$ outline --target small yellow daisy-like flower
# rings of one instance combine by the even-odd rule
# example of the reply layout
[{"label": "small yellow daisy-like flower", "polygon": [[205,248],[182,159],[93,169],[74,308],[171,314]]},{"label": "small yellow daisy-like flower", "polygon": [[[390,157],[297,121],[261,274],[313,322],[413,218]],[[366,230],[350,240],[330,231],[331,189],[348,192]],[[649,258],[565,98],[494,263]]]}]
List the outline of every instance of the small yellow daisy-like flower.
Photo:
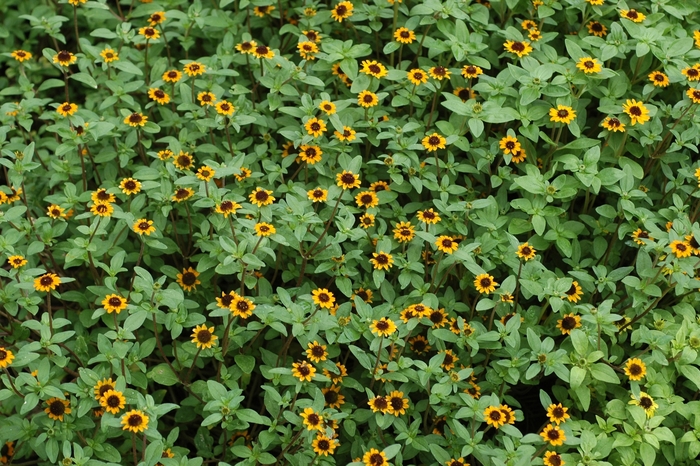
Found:
[{"label": "small yellow daisy-like flower", "polygon": [[252,54],[254,49],[256,48],[257,44],[255,41],[245,41],[241,43],[240,43],[235,46],[236,50],[243,54]]},{"label": "small yellow daisy-like flower", "polygon": [[61,281],[59,276],[53,273],[45,273],[34,280],[34,288],[38,291],[49,292],[55,289],[60,285]]},{"label": "small yellow daisy-like flower", "polygon": [[302,161],[312,165],[321,161],[323,152],[319,146],[315,146],[303,144],[300,147],[299,157]]},{"label": "small yellow daisy-like flower", "polygon": [[559,427],[552,424],[549,424],[540,434],[546,443],[547,442],[553,446],[559,446],[563,444],[566,439],[565,433]]},{"label": "small yellow daisy-like flower", "polygon": [[395,323],[390,319],[383,317],[381,319],[373,321],[370,327],[371,332],[378,336],[387,337],[394,333],[397,329]]},{"label": "small yellow daisy-like flower", "polygon": [[94,387],[94,394],[97,401],[107,392],[111,390],[115,390],[115,385],[113,380],[111,378],[107,379],[103,379],[97,382],[97,383]]},{"label": "small yellow daisy-like flower", "polygon": [[576,117],[576,112],[572,107],[561,105],[559,105],[555,108],[551,108],[549,111],[550,121],[563,123],[569,125]]},{"label": "small yellow daisy-like flower", "polygon": [[594,6],[598,6],[603,5],[605,0],[586,0],[588,3]]},{"label": "small yellow daisy-like flower", "polygon": [[232,315],[245,319],[249,318],[253,313],[253,312],[256,307],[254,303],[250,300],[246,298],[237,294],[229,306],[229,310],[234,314]]},{"label": "small yellow daisy-like flower", "polygon": [[438,237],[435,243],[437,247],[437,249],[441,251],[446,254],[451,254],[455,252],[458,248],[459,244],[450,236],[443,235]]},{"label": "small yellow daisy-like flower", "polygon": [[366,209],[370,208],[375,207],[379,204],[379,199],[374,191],[364,191],[360,193],[355,197],[356,204],[360,207]]},{"label": "small yellow daisy-like flower", "polygon": [[114,50],[110,48],[106,48],[100,52],[100,55],[104,63],[110,63],[116,61],[120,60],[119,59],[118,53]]},{"label": "small yellow daisy-like flower", "polygon": [[375,221],[375,216],[372,214],[364,213],[359,219],[360,225],[363,229],[367,229],[373,226]]},{"label": "small yellow daisy-like flower", "polygon": [[215,211],[216,213],[224,215],[225,218],[232,214],[235,214],[237,210],[241,208],[242,206],[236,202],[228,200],[225,200],[216,206]]},{"label": "small yellow daisy-like flower", "polygon": [[139,34],[145,37],[147,41],[150,40],[155,40],[159,39],[160,35],[160,32],[156,29],[155,28],[150,26],[146,26],[139,29]]},{"label": "small yellow daisy-like flower", "polygon": [[401,391],[392,391],[386,396],[388,403],[387,412],[398,417],[399,416],[405,414],[409,406],[409,400],[404,397],[404,393]]},{"label": "small yellow daisy-like flower", "polygon": [[[372,253],[373,257],[370,260],[375,270],[389,270],[393,265],[394,260],[392,255],[384,252],[377,253]],[[374,219],[372,216],[372,222]]]},{"label": "small yellow daisy-like flower", "polygon": [[528,37],[531,41],[535,42],[541,39],[542,38],[542,34],[540,30],[536,28],[532,28],[528,33]]},{"label": "small yellow daisy-like flower", "polygon": [[266,5],[268,6],[255,6],[253,11],[255,15],[263,19],[266,15],[270,15],[273,10],[275,9],[275,7],[270,5]]},{"label": "small yellow daisy-like flower", "polygon": [[504,136],[499,142],[499,146],[504,152],[504,154],[514,154],[521,150],[521,146],[519,142],[516,137],[512,136]]},{"label": "small yellow daisy-like flower", "polygon": [[516,253],[516,255],[525,261],[530,260],[534,258],[536,254],[536,250],[526,242],[518,246]]},{"label": "small yellow daisy-like flower", "polygon": [[395,225],[395,227],[393,231],[395,239],[400,243],[410,242],[415,236],[415,229],[410,222],[400,222]]},{"label": "small yellow daisy-like flower", "polygon": [[429,73],[432,78],[441,81],[444,79],[449,79],[451,73],[446,67],[439,66],[429,68]]},{"label": "small yellow daisy-like flower", "polygon": [[271,235],[276,233],[276,229],[272,224],[264,222],[258,222],[255,226],[256,235],[262,237],[267,237]]},{"label": "small yellow daisy-like flower", "polygon": [[667,87],[670,83],[668,76],[664,73],[659,71],[652,71],[648,76],[648,78],[652,84],[656,87]]},{"label": "small yellow daisy-like flower", "polygon": [[700,64],[696,64],[691,67],[688,67],[681,70],[681,72],[685,77],[686,75],[687,80],[691,82],[700,80]]},{"label": "small yellow daisy-like flower", "polygon": [[140,410],[131,410],[123,415],[121,419],[121,423],[123,426],[123,430],[127,430],[135,433],[139,433],[144,431],[148,428],[149,417],[144,413]]},{"label": "small yellow daisy-like flower", "polygon": [[440,222],[441,218],[438,213],[436,213],[432,208],[421,211],[417,211],[417,218],[422,222],[426,224],[436,224]]},{"label": "small yellow daisy-like flower", "polygon": [[379,102],[378,96],[374,93],[368,90],[365,90],[359,93],[357,100],[358,100],[358,105],[364,108],[368,108],[376,106]]},{"label": "small yellow daisy-like flower", "polygon": [[565,298],[569,301],[575,303],[579,301],[583,295],[583,291],[581,287],[577,281],[573,281],[571,287],[567,290],[565,294]]},{"label": "small yellow daisy-like flower", "polygon": [[693,103],[697,104],[700,103],[700,89],[694,88],[691,88],[687,89],[686,94],[690,99]]},{"label": "small yellow daisy-like flower", "polygon": [[206,69],[205,65],[198,62],[192,62],[184,65],[184,71],[188,76],[192,77],[200,75],[205,73]]},{"label": "small yellow daisy-like flower", "polygon": [[177,157],[174,158],[173,163],[178,169],[183,170],[188,170],[194,166],[194,159],[188,152],[180,151]]},{"label": "small yellow daisy-like flower", "polygon": [[108,412],[112,414],[117,414],[124,408],[126,404],[126,400],[122,392],[114,390],[109,390],[100,398],[99,402],[102,407]]},{"label": "small yellow daisy-like flower", "polygon": [[317,137],[322,136],[327,129],[326,125],[324,121],[314,117],[308,120],[304,125],[307,132],[310,136]]},{"label": "small yellow daisy-like flower", "polygon": [[147,123],[148,117],[138,112],[133,112],[124,119],[123,122],[128,125],[136,128],[143,127]]},{"label": "small yellow daisy-like flower", "polygon": [[64,103],[60,105],[57,109],[57,113],[64,117],[71,116],[77,112],[78,111],[78,107],[75,103],[64,102]]},{"label": "small yellow daisy-like flower", "polygon": [[0,347],[0,368],[5,368],[9,366],[12,362],[15,357],[12,351],[4,347]]},{"label": "small yellow daisy-like flower", "polygon": [[201,284],[201,281],[197,277],[201,274],[191,267],[185,269],[180,273],[177,274],[177,282],[184,290],[189,292],[195,290],[197,285]]},{"label": "small yellow daisy-like flower", "polygon": [[13,255],[8,257],[8,263],[10,264],[12,268],[16,269],[21,267],[27,264],[28,262],[23,255]]},{"label": "small yellow daisy-like flower", "polygon": [[363,455],[362,460],[365,466],[386,466],[389,464],[385,453],[376,449],[372,448]]},{"label": "small yellow daisy-like flower", "polygon": [[326,360],[328,354],[326,350],[327,346],[319,344],[318,341],[313,341],[313,343],[308,343],[306,351],[307,357],[312,361],[318,363]]},{"label": "small yellow daisy-like flower", "polygon": [[343,1],[334,6],[331,12],[331,15],[334,20],[341,22],[345,19],[348,19],[353,13],[354,5],[349,1]]},{"label": "small yellow daisy-like flower", "polygon": [[254,48],[252,52],[255,57],[255,58],[259,59],[263,58],[267,59],[271,59],[274,58],[275,54],[269,47],[263,45],[259,45]]},{"label": "small yellow daisy-like flower", "polygon": [[47,406],[44,411],[47,413],[49,418],[55,420],[62,422],[64,421],[64,415],[71,413],[70,403],[68,400],[64,400],[54,397],[46,401]]},{"label": "small yellow daisy-like flower", "polygon": [[273,191],[264,189],[258,186],[249,196],[250,202],[259,207],[267,206],[271,204],[275,201],[275,197],[271,195]]},{"label": "small yellow daisy-like flower", "polygon": [[485,421],[488,425],[492,426],[497,429],[506,424],[506,417],[503,413],[499,407],[488,406],[484,411],[483,416]]},{"label": "small yellow daisy-like flower", "polygon": [[322,202],[327,201],[328,191],[319,187],[314,189],[307,191],[307,195],[310,200],[315,203],[318,202]]},{"label": "small yellow daisy-like flower", "polygon": [[356,133],[354,129],[349,126],[343,126],[343,132],[337,131],[333,132],[333,134],[339,141],[343,142],[348,141],[346,142],[354,141]]},{"label": "small yellow daisy-like flower", "polygon": [[182,74],[180,71],[176,70],[169,70],[165,72],[164,72],[162,76],[162,80],[169,83],[176,83],[182,78]]},{"label": "small yellow daisy-like flower", "polygon": [[469,79],[475,78],[482,74],[483,74],[483,69],[479,67],[474,65],[466,65],[462,68],[461,73],[464,78]]},{"label": "small yellow daisy-like flower", "polygon": [[638,123],[643,124],[651,119],[649,115],[649,110],[644,106],[643,102],[631,99],[628,99],[624,105],[623,103],[623,110],[630,118],[632,127]]},{"label": "small yellow daisy-like flower", "polygon": [[77,57],[73,53],[63,50],[62,50],[53,56],[53,63],[57,63],[61,66],[66,67],[73,64],[77,61]]},{"label": "small yellow daisy-like flower", "polygon": [[677,240],[673,240],[669,246],[671,250],[676,256],[677,258],[681,258],[690,257],[693,251],[691,246],[688,242]]},{"label": "small yellow daisy-like flower", "polygon": [[122,310],[126,309],[128,304],[127,299],[123,297],[116,294],[107,295],[101,303],[104,308],[108,314],[113,313],[119,314]]},{"label": "small yellow daisy-like flower", "polygon": [[460,359],[450,350],[439,351],[445,355],[441,366],[445,371],[449,371],[453,369],[456,363]]},{"label": "small yellow daisy-like flower", "polygon": [[147,20],[151,26],[155,26],[162,23],[166,20],[166,16],[164,11],[158,11],[153,13],[152,13]]},{"label": "small yellow daisy-like flower", "polygon": [[327,100],[325,100],[320,103],[318,108],[326,114],[331,115],[336,113],[336,105],[331,102]]},{"label": "small yellow daisy-like flower", "polygon": [[344,170],[342,173],[338,173],[336,176],[337,185],[345,190],[346,189],[356,188],[359,187],[361,182],[359,177],[353,173],[349,171]]},{"label": "small yellow daisy-like flower", "polygon": [[211,92],[200,92],[197,96],[197,100],[199,100],[201,106],[213,106],[216,101],[216,95]]},{"label": "small yellow daisy-like flower", "polygon": [[646,414],[649,418],[653,417],[655,410],[660,406],[656,403],[651,396],[644,392],[640,392],[639,397],[631,396],[632,400],[628,404],[639,406],[643,408]]},{"label": "small yellow daisy-like flower", "polygon": [[633,381],[638,381],[645,377],[646,373],[646,366],[642,360],[637,358],[630,358],[626,363],[624,369],[625,374]]},{"label": "small yellow daisy-like flower", "polygon": [[570,335],[572,330],[576,329],[581,327],[581,320],[580,316],[571,313],[563,316],[563,318],[557,321],[557,329],[558,327],[563,335]]},{"label": "small yellow daisy-like flower", "polygon": [[148,92],[148,96],[153,100],[162,105],[164,105],[170,102],[170,96],[164,91],[158,88],[150,88]]},{"label": "small yellow daisy-like flower", "polygon": [[394,33],[394,39],[398,42],[402,44],[409,44],[415,41],[416,37],[415,32],[405,27],[398,27]]},{"label": "small yellow daisy-like flower", "polygon": [[424,71],[418,68],[408,71],[407,75],[407,79],[412,83],[417,86],[428,82],[428,74]]},{"label": "small yellow daisy-like flower", "polygon": [[558,425],[571,417],[569,415],[567,412],[569,410],[560,403],[558,404],[551,404],[547,409],[547,415],[552,423],[556,423]]},{"label": "small yellow daisy-like flower", "polygon": [[305,381],[310,382],[313,378],[317,370],[306,361],[300,361],[292,364],[292,375],[298,379],[303,382]]},{"label": "small yellow daisy-like flower", "polygon": [[590,21],[587,25],[588,32],[593,35],[597,37],[603,37],[607,34],[608,30],[606,26],[597,21]]},{"label": "small yellow daisy-like flower", "polygon": [[368,401],[368,404],[373,412],[379,412],[384,413],[388,412],[389,408],[389,404],[387,398],[383,396],[376,396]]},{"label": "small yellow daisy-like flower", "polygon": [[319,414],[314,411],[312,407],[308,407],[299,415],[303,419],[303,423],[307,428],[307,430],[317,430],[323,432],[324,428],[323,423],[323,417]]},{"label": "small yellow daisy-like flower", "polygon": [[487,274],[480,274],[475,277],[474,282],[475,287],[479,293],[483,294],[487,294],[493,292],[497,288],[498,284],[491,275]]},{"label": "small yellow daisy-like flower", "polygon": [[32,54],[30,52],[19,49],[12,52],[11,55],[15,60],[21,63],[28,60],[32,58]]},{"label": "small yellow daisy-like flower", "polygon": [[140,219],[135,222],[132,227],[133,231],[141,236],[145,234],[145,235],[150,236],[150,234],[156,231],[156,229],[153,225],[153,220],[144,219]]},{"label": "small yellow daisy-like flower", "polygon": [[563,466],[566,464],[559,454],[553,451],[548,451],[544,453],[543,462],[545,466]]},{"label": "small yellow daisy-like flower", "polygon": [[529,30],[537,27],[537,23],[535,21],[531,20],[523,20],[521,24],[521,28],[524,30],[529,31]]},{"label": "small yellow daisy-like flower", "polygon": [[218,114],[226,116],[230,116],[234,113],[235,109],[235,107],[225,100],[223,100],[217,103],[216,102],[215,108]]},{"label": "small yellow daisy-like flower", "polygon": [[508,52],[513,53],[520,58],[527,55],[533,51],[533,49],[528,41],[513,41],[509,40],[504,43],[504,49]]},{"label": "small yellow daisy-like flower", "polygon": [[322,308],[329,309],[333,307],[336,300],[332,292],[324,288],[320,288],[312,291],[312,299],[315,304]]},{"label": "small yellow daisy-like flower", "polygon": [[96,216],[103,217],[110,217],[114,211],[112,204],[108,203],[103,203],[105,204],[99,203],[101,204],[94,204],[90,209],[91,213]]},{"label": "small yellow daisy-like flower", "polygon": [[63,208],[57,205],[53,204],[47,208],[47,214],[50,218],[54,219],[61,218],[65,216]]},{"label": "small yellow daisy-like flower", "polygon": [[601,64],[594,58],[589,57],[585,57],[578,60],[576,67],[582,71],[587,74],[599,73],[602,69]]},{"label": "small yellow daisy-like flower", "polygon": [[80,4],[84,4],[88,1],[86,0],[68,0],[68,3],[74,6],[79,6]]},{"label": "small yellow daisy-like flower", "polygon": [[199,179],[206,182],[210,181],[215,175],[215,169],[212,168],[208,166],[204,165],[197,170],[196,177]]},{"label": "small yellow daisy-like flower", "polygon": [[632,238],[635,243],[639,245],[645,245],[647,240],[648,241],[652,241],[655,239],[654,238],[650,236],[648,232],[639,228],[632,234]]},{"label": "small yellow daisy-like flower", "polygon": [[314,30],[303,30],[302,33],[308,40],[313,42],[318,44],[321,40],[321,36],[322,37],[320,33]]},{"label": "small yellow daisy-like flower", "polygon": [[602,126],[609,131],[616,132],[625,132],[625,124],[621,122],[618,118],[614,117],[607,117],[602,121]]},{"label": "small yellow daisy-like flower", "polygon": [[471,99],[475,99],[477,95],[471,88],[458,87],[453,90],[453,94],[459,97],[464,102],[466,102]]},{"label": "small yellow daisy-like flower", "polygon": [[628,19],[636,23],[643,22],[646,17],[645,15],[639,12],[634,9],[629,9],[631,10],[621,10],[620,13],[621,17]]},{"label": "small yellow daisy-like flower", "polygon": [[385,66],[375,60],[364,60],[361,64],[360,72],[379,79],[387,75],[388,72]]},{"label": "small yellow daisy-like flower", "polygon": [[433,133],[424,137],[421,142],[424,148],[429,152],[437,151],[439,149],[444,149],[446,146],[446,139],[438,133]]},{"label": "small yellow daisy-like flower", "polygon": [[514,163],[520,163],[524,162],[527,158],[527,154],[525,150],[521,148],[520,150],[511,155],[511,161]]},{"label": "small yellow daisy-like flower", "polygon": [[206,349],[210,348],[214,346],[218,337],[214,335],[215,327],[210,327],[208,328],[203,324],[195,327],[191,336],[193,343],[195,343],[198,349]]},{"label": "small yellow daisy-like flower", "polygon": [[131,195],[136,194],[141,191],[141,186],[142,186],[140,182],[132,178],[125,178],[121,181],[119,186],[123,193],[127,195]]}]

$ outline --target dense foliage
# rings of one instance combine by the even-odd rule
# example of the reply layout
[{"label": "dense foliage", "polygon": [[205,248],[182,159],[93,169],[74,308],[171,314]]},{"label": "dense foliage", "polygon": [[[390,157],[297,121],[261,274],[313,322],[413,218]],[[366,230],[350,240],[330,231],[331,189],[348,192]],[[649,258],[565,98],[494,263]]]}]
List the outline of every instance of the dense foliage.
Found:
[{"label": "dense foliage", "polygon": [[695,465],[700,451],[700,281],[700,209],[697,108],[700,101],[700,12],[694,0],[193,0],[3,0],[0,4],[0,246],[0,464],[199,466],[203,464],[503,465]]}]

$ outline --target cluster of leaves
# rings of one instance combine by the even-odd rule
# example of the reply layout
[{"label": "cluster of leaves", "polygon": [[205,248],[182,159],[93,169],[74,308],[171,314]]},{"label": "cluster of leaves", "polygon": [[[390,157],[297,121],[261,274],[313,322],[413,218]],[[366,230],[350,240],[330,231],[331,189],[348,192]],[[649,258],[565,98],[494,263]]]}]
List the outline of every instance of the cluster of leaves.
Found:
[{"label": "cluster of leaves", "polygon": [[509,465],[694,465],[700,452],[700,281],[694,276],[700,265],[700,169],[694,159],[700,139],[696,114],[700,98],[700,22],[694,0],[364,0],[320,2],[311,0],[5,0],[0,3],[0,96],[0,240],[3,264],[0,273],[0,464],[198,466],[202,464]]}]

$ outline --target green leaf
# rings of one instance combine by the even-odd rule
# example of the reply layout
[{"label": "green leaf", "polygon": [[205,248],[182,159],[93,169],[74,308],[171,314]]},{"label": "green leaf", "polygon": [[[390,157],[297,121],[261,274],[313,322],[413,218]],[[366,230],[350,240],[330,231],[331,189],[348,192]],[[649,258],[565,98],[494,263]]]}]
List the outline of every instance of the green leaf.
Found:
[{"label": "green leaf", "polygon": [[147,376],[157,383],[161,385],[170,386],[177,384],[179,381],[178,377],[172,371],[169,366],[165,363],[161,363],[148,372]]},{"label": "green leaf", "polygon": [[70,78],[87,85],[95,89],[97,89],[97,84],[94,78],[88,74],[80,72],[81,73],[75,73],[71,75],[70,74]]}]

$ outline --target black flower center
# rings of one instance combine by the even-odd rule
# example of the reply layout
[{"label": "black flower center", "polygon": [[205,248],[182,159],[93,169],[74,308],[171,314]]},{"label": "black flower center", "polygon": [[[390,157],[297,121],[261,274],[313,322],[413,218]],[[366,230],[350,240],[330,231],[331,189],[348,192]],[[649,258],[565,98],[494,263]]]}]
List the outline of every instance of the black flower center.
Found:
[{"label": "black flower center", "polygon": [[313,131],[319,131],[320,129],[321,128],[319,123],[317,122],[313,122],[310,126],[310,127],[312,130]]},{"label": "black flower center", "polygon": [[48,286],[53,284],[53,278],[50,276],[46,275],[46,276],[41,277],[40,282],[43,286]]},{"label": "black flower center", "polygon": [[466,69],[467,74],[472,74],[476,73],[476,68],[473,66],[468,66]]},{"label": "black flower center", "polygon": [[629,11],[628,10],[627,16],[628,18],[633,19],[637,19],[638,17],[638,13],[633,9]]},{"label": "black flower center", "polygon": [[[314,148],[307,148],[305,151],[307,157],[314,158],[317,154],[316,149]],[[314,130],[315,132],[315,129]]]},{"label": "black flower center", "polygon": [[562,461],[560,455],[556,454],[554,455],[549,456],[548,460],[551,465],[554,466],[560,466],[562,465]]},{"label": "black flower center", "polygon": [[642,114],[642,112],[639,106],[631,106],[629,110],[630,113],[635,116],[641,116]]},{"label": "black flower center", "polygon": [[360,197],[362,198],[360,199],[363,204],[368,204],[372,203],[373,199],[372,195],[366,194]]},{"label": "black flower center", "polygon": [[642,372],[642,368],[637,364],[633,364],[629,366],[628,371],[629,371],[631,375],[636,376],[640,375]]},{"label": "black flower center", "polygon": [[267,192],[263,190],[260,190],[256,192],[255,196],[256,200],[263,202],[267,200],[269,197],[268,193]]},{"label": "black flower center", "polygon": [[521,52],[525,50],[525,47],[523,43],[521,42],[514,42],[511,46],[512,50],[517,52]]},{"label": "black flower center", "polygon": [[513,141],[507,141],[505,145],[507,149],[512,150],[515,148],[515,142]]},{"label": "black flower center", "polygon": [[575,328],[577,323],[576,319],[575,318],[570,316],[567,316],[562,319],[562,327],[566,330],[571,330]]},{"label": "black flower center", "polygon": [[330,301],[330,297],[328,294],[324,293],[320,293],[318,296],[319,301],[324,302],[328,302]]},{"label": "black flower center", "polygon": [[142,426],[141,425],[143,421],[143,417],[137,414],[133,414],[131,415],[130,415],[127,421],[129,425],[129,426],[134,427]]},{"label": "black flower center", "polygon": [[198,64],[192,64],[189,66],[189,70],[192,72],[196,72],[199,71],[200,67]]},{"label": "black flower center", "polygon": [[690,77],[695,77],[699,75],[700,73],[699,71],[693,68],[692,68],[687,71],[687,75]]},{"label": "black flower center", "polygon": [[643,396],[641,397],[640,398],[640,406],[646,410],[652,407],[653,406],[653,402],[650,397]]},{"label": "black flower center", "polygon": [[440,145],[440,138],[436,136],[430,136],[428,141],[429,145],[433,146],[437,146]]},{"label": "black flower center", "polygon": [[621,123],[619,119],[613,117],[609,120],[609,124],[614,127],[616,127],[620,126]]},{"label": "black flower center", "polygon": [[226,294],[220,298],[221,300],[222,305],[228,308],[233,301],[235,297],[229,294]]},{"label": "black flower center", "polygon": [[557,112],[558,117],[563,118],[564,118],[568,117],[569,113],[567,110],[563,109],[559,110]]},{"label": "black flower center", "polygon": [[65,412],[65,407],[64,403],[60,400],[55,400],[50,404],[49,409],[51,413],[55,416],[60,416],[64,414]]},{"label": "black flower center", "polygon": [[229,211],[233,209],[233,203],[230,201],[223,201],[220,206],[221,210],[224,211]]},{"label": "black flower center", "polygon": [[454,359],[452,355],[446,352],[443,362],[444,365],[448,366],[454,363]]},{"label": "black flower center", "polygon": [[415,80],[419,81],[423,79],[424,75],[422,72],[414,72],[413,76]]},{"label": "black flower center", "polygon": [[143,35],[147,36],[151,36],[155,35],[155,31],[154,29],[149,27],[150,28],[146,28],[144,32],[145,34]]},{"label": "black flower center", "polygon": [[72,108],[70,104],[65,104],[67,105],[64,105],[62,109],[63,109],[64,112],[70,112]]},{"label": "black flower center", "polygon": [[122,301],[121,298],[117,297],[111,297],[108,302],[110,306],[112,306],[117,307],[122,305]]},{"label": "black flower center", "polygon": [[125,182],[124,187],[128,190],[132,190],[136,189],[136,184],[134,181],[130,180]]},{"label": "black flower center", "polygon": [[384,464],[384,458],[380,453],[376,453],[371,455],[369,459],[369,463],[372,465],[380,466]]},{"label": "black flower center", "polygon": [[104,385],[103,385],[100,387],[98,392],[101,398],[106,392],[107,392],[114,389],[114,388],[112,385],[108,384]]},{"label": "black flower center", "polygon": [[388,403],[385,397],[380,396],[374,399],[373,402],[374,407],[378,409],[379,410],[384,410],[388,407]]},{"label": "black flower center", "polygon": [[188,166],[191,164],[191,160],[189,156],[183,155],[179,156],[178,156],[177,160],[179,165],[184,166]]},{"label": "black flower center", "polygon": [[468,89],[467,88],[463,88],[458,91],[458,97],[463,100],[467,100],[470,98],[470,94]]},{"label": "black flower center", "polygon": [[319,450],[325,451],[329,450],[330,446],[330,442],[329,441],[325,439],[322,439],[317,442],[317,446]]},{"label": "black flower center", "polygon": [[443,239],[441,243],[443,247],[447,248],[451,248],[452,246],[453,241],[450,239]]},{"label": "black flower center", "polygon": [[140,224],[139,222],[138,228],[143,231],[145,231],[149,229],[150,228],[150,224],[147,222],[141,222]]},{"label": "black flower center", "polygon": [[595,67],[595,63],[594,62],[589,60],[590,61],[586,61],[583,63],[585,67],[590,69]]},{"label": "black flower center", "polygon": [[404,30],[400,32],[400,37],[406,39],[410,38],[410,34],[409,31]]},{"label": "black flower center", "polygon": [[394,410],[399,410],[404,409],[404,406],[403,399],[399,397],[391,397],[390,402],[391,405]]},{"label": "black flower center", "polygon": [[599,22],[595,22],[590,25],[590,26],[593,31],[597,32],[601,32],[602,30],[602,24],[598,23]]},{"label": "black flower center", "polygon": [[220,106],[220,109],[225,112],[230,110],[230,105],[226,103],[222,103]]},{"label": "black flower center", "polygon": [[336,11],[337,15],[342,16],[343,16],[347,13],[347,9],[345,5],[339,5],[337,6],[336,7]]},{"label": "black flower center", "polygon": [[211,341],[212,337],[212,335],[210,331],[206,329],[203,329],[197,332],[197,340],[201,343],[205,344]]},{"label": "black flower center", "polygon": [[121,401],[119,397],[116,395],[112,395],[107,398],[107,405],[112,408],[116,408],[120,406]]},{"label": "black flower center", "polygon": [[378,65],[374,64],[373,64],[368,67],[368,68],[371,73],[378,74],[381,72],[381,69]]},{"label": "black flower center", "polygon": [[8,354],[5,350],[1,349],[0,350],[0,361],[5,361],[3,360],[7,359]]},{"label": "black flower center", "polygon": [[490,278],[486,277],[487,278],[483,278],[480,280],[480,284],[482,288],[488,288],[491,286],[491,282],[492,283]]},{"label": "black flower center", "polygon": [[194,273],[190,272],[184,272],[182,276],[182,281],[185,285],[190,286],[194,285],[196,283],[197,277]]},{"label": "black flower center", "polygon": [[654,77],[655,80],[661,82],[665,81],[665,76],[662,74],[656,74]]},{"label": "black flower center", "polygon": [[363,97],[363,101],[367,103],[372,103],[373,101],[373,96],[371,94],[367,94]]},{"label": "black flower center", "polygon": [[494,410],[490,412],[489,417],[491,420],[497,422],[501,420],[502,415],[501,411],[497,410]]},{"label": "black flower center", "polygon": [[313,195],[313,197],[318,198],[322,198],[323,196],[323,191],[316,189],[318,190],[314,190]]},{"label": "black flower center", "polygon": [[353,174],[349,173],[346,173],[341,176],[341,180],[344,184],[348,184],[348,185],[356,183],[355,182],[355,177]]},{"label": "black flower center", "polygon": [[389,323],[386,321],[381,320],[383,321],[378,321],[376,324],[376,328],[381,331],[384,331],[388,329],[389,327]]},{"label": "black flower center", "polygon": [[265,46],[258,46],[255,51],[260,55],[266,55],[268,52],[268,48]]},{"label": "black flower center", "polygon": [[526,246],[522,248],[521,253],[526,256],[528,256],[532,253],[532,249],[530,247]]},{"label": "black flower center", "polygon": [[310,374],[310,371],[309,367],[305,364],[301,364],[297,369],[297,370],[302,376],[306,376]]},{"label": "black flower center", "polygon": [[172,71],[168,72],[168,77],[172,79],[174,79],[178,77],[178,75],[177,71]]},{"label": "black flower center", "polygon": [[441,76],[445,75],[446,71],[446,70],[444,67],[440,66],[433,68],[433,73],[439,76]]},{"label": "black flower center", "polygon": [[140,114],[136,113],[132,113],[129,117],[129,121],[132,123],[139,123],[142,121],[142,117]]},{"label": "black flower center", "polygon": [[419,353],[424,351],[426,347],[426,342],[422,340],[415,340],[413,343],[413,347],[414,351],[419,352]]},{"label": "black flower center", "polygon": [[563,418],[565,414],[563,408],[559,407],[557,407],[552,410],[552,415],[555,419],[559,419]]},{"label": "black flower center", "polygon": [[165,93],[161,90],[159,89],[154,92],[155,97],[160,99],[165,97]]},{"label": "black flower center", "polygon": [[71,53],[66,51],[60,51],[57,56],[59,61],[69,61],[71,58]]},{"label": "black flower center", "polygon": [[389,262],[388,258],[389,257],[384,254],[380,254],[376,257],[376,261],[380,264],[386,264]]},{"label": "black flower center", "polygon": [[318,345],[315,345],[312,349],[312,354],[317,357],[322,357],[325,355],[325,351],[322,346]]}]

